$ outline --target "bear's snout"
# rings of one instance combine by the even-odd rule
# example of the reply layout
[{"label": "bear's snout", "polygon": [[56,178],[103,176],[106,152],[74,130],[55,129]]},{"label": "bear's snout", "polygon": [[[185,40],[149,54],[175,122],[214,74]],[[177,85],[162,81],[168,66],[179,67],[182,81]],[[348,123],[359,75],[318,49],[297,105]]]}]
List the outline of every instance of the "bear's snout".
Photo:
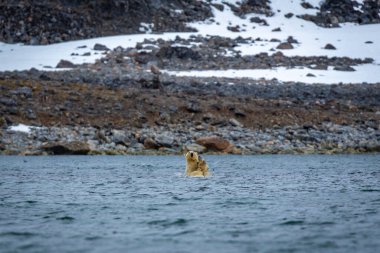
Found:
[{"label": "bear's snout", "polygon": [[191,152],[190,155],[190,157],[193,157],[193,152]]}]

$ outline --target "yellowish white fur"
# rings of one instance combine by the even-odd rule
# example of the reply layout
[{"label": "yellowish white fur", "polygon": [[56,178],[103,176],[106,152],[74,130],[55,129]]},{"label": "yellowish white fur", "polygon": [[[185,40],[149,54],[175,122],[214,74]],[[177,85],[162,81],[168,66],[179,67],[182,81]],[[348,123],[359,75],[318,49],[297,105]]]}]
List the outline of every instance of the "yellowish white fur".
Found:
[{"label": "yellowish white fur", "polygon": [[185,156],[186,160],[186,172],[185,170],[186,176],[191,176],[191,173],[197,170],[198,166],[198,161],[199,161],[198,157],[198,153],[193,151],[188,151]]},{"label": "yellowish white fur", "polygon": [[188,151],[185,156],[186,160],[186,176],[199,177],[205,177],[210,175],[206,161],[200,158],[197,152],[192,151]]},{"label": "yellowish white fur", "polygon": [[205,160],[203,160],[203,159],[199,161],[198,164],[198,170],[196,171],[201,171],[203,176],[205,176],[205,177],[210,175],[208,166]]}]

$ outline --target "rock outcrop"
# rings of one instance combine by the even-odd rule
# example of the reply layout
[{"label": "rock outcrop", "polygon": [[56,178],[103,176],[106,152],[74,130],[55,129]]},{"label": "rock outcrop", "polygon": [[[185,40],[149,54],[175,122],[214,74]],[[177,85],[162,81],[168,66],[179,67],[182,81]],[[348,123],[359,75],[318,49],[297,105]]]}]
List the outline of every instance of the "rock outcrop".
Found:
[{"label": "rock outcrop", "polygon": [[308,6],[312,8],[318,8],[319,10],[316,15],[311,15],[307,14],[299,16],[302,18],[313,22],[320,26],[325,27],[339,27],[339,23],[351,22],[361,24],[365,24],[380,23],[380,2],[376,0],[371,0],[359,2],[360,1],[346,0],[326,0],[319,6],[312,6],[309,4]]},{"label": "rock outcrop", "polygon": [[51,154],[58,155],[85,155],[89,153],[90,152],[90,148],[88,144],[88,143],[80,141],[74,141],[70,142],[55,142],[44,144],[41,148],[45,151]]},{"label": "rock outcrop", "polygon": [[161,1],[149,0],[116,0],[108,1],[104,0],[98,1],[55,0],[51,1],[40,0],[36,1],[28,0],[13,0],[9,1],[0,1],[0,41],[11,43],[21,42],[34,45],[55,43],[72,40],[111,35],[150,32],[177,32],[192,31],[192,29],[186,26],[186,22],[203,20],[213,15],[210,7],[202,1],[192,0],[165,0]]}]

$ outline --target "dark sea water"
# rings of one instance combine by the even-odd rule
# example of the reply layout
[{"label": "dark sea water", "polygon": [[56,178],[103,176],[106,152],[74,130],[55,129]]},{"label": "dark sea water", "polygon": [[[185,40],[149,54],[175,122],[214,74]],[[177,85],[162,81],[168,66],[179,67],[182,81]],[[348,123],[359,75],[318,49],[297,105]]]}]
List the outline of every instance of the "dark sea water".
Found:
[{"label": "dark sea water", "polygon": [[15,157],[0,156],[0,252],[202,252],[380,252],[380,155],[349,155],[329,156],[307,155],[270,155],[266,156],[205,156],[215,176],[208,178],[189,178],[183,176],[185,164],[182,156],[103,156]]}]

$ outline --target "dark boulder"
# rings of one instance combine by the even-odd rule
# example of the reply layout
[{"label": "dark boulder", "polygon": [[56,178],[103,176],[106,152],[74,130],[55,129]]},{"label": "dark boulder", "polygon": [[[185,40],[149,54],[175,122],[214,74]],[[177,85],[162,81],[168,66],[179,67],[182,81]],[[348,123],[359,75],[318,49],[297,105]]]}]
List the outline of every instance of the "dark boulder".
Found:
[{"label": "dark boulder", "polygon": [[201,59],[201,55],[196,51],[190,48],[184,47],[176,47],[167,46],[160,48],[156,55],[159,58],[165,58],[170,59],[175,57],[176,58],[185,60],[189,59],[193,60],[197,60]]},{"label": "dark boulder", "polygon": [[76,65],[69,61],[65,60],[60,60],[60,61],[56,66],[56,68],[76,68]]},{"label": "dark boulder", "polygon": [[144,139],[144,147],[147,149],[158,149],[160,146],[156,141],[149,137],[148,137]]},{"label": "dark boulder", "polygon": [[95,44],[93,49],[97,51],[109,51],[110,49],[104,45],[96,43],[97,44]]},{"label": "dark boulder", "polygon": [[279,44],[277,47],[277,49],[285,50],[292,49],[294,48],[292,44],[287,42],[286,42]]},{"label": "dark boulder", "polygon": [[331,50],[336,50],[336,47],[329,43],[325,45],[324,49]]},{"label": "dark boulder", "polygon": [[295,15],[292,13],[288,13],[284,15],[287,19],[288,17],[288,19],[293,17]]},{"label": "dark boulder", "polygon": [[252,17],[250,20],[250,22],[255,23],[257,23],[261,25],[268,26],[268,24],[266,20],[264,19],[262,19],[258,17]]},{"label": "dark boulder", "polygon": [[21,87],[14,90],[11,90],[10,93],[14,95],[16,95],[23,96],[28,98],[32,97],[32,89],[28,87]]},{"label": "dark boulder", "polygon": [[308,9],[313,9],[314,8],[310,3],[306,2],[302,2],[301,5],[303,8]]},{"label": "dark boulder", "polygon": [[243,14],[252,13],[263,14],[267,16],[272,16],[273,14],[269,4],[270,1],[268,0],[247,0],[245,1],[241,1],[243,2],[239,9],[237,10],[238,14]]},{"label": "dark boulder", "polygon": [[188,104],[187,102],[186,108],[188,112],[194,113],[198,113],[202,112],[202,110],[199,103],[197,102],[189,102]]},{"label": "dark boulder", "polygon": [[74,141],[70,142],[55,142],[46,144],[41,147],[43,150],[54,155],[85,155],[89,153],[90,149],[90,148],[87,142],[77,141]]},{"label": "dark boulder", "polygon": [[356,71],[353,67],[349,66],[336,66],[335,65],[334,70],[341,71],[351,72]]},{"label": "dark boulder", "polygon": [[0,104],[2,104],[6,106],[13,106],[17,105],[17,104],[16,100],[15,100],[11,98],[0,97]]}]

